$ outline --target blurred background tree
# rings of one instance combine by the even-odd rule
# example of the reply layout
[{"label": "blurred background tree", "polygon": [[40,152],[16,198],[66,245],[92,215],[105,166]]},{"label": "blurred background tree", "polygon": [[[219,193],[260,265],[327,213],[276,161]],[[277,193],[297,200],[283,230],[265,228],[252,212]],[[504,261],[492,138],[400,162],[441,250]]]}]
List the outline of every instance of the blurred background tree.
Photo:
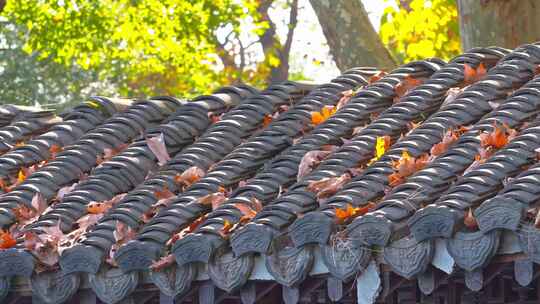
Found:
[{"label": "blurred background tree", "polygon": [[[320,65],[323,76],[312,72],[307,76],[326,80],[339,72],[355,66],[375,66],[388,70],[407,61],[429,57],[448,59],[473,46],[495,45],[512,48],[522,43],[540,40],[540,25],[535,17],[540,11],[540,5],[534,0],[192,0],[103,0],[97,1],[57,0],[24,1],[0,0],[0,103],[39,104],[49,107],[62,108],[81,101],[84,97],[95,94],[137,97],[167,94],[187,97],[208,92],[224,84],[247,83],[262,88],[270,83],[291,79],[306,79],[307,65]],[[293,41],[308,40],[302,55],[291,56]],[[317,41],[310,42],[305,28],[313,25],[319,34]],[[314,55],[321,46],[327,49],[327,57],[319,58]],[[299,14],[313,9],[308,21],[299,19]],[[375,18],[370,13],[375,7],[382,13]]]},{"label": "blurred background tree", "polygon": [[[8,84],[0,93],[3,101],[26,104],[38,102],[42,105],[53,105],[70,100],[80,101],[80,95],[115,91],[122,95],[136,96],[157,95],[179,95],[188,96],[211,90],[223,84],[245,82],[258,86],[271,82],[278,82],[288,79],[289,55],[298,13],[298,0],[283,1],[261,0],[203,0],[193,1],[161,0],[43,1],[1,1],[3,24],[0,37],[5,54],[0,64],[0,77]],[[281,41],[276,31],[276,24],[269,18],[269,9],[274,2],[290,11],[286,41]]]}]

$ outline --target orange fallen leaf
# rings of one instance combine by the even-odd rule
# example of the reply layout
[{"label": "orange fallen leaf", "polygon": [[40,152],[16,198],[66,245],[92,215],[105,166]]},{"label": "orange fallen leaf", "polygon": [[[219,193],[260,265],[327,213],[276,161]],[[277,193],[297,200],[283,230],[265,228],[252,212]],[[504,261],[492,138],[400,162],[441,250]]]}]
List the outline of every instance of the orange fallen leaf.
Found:
[{"label": "orange fallen leaf", "polygon": [[506,125],[499,126],[494,123],[492,132],[484,132],[479,136],[482,147],[487,148],[492,147],[490,148],[499,149],[503,147],[513,138],[517,135],[517,131],[510,128]]},{"label": "orange fallen leaf", "polygon": [[10,233],[0,229],[0,249],[6,249],[14,247],[17,243],[18,242],[14,239]]},{"label": "orange fallen leaf", "polygon": [[104,213],[111,208],[112,208],[113,205],[117,203],[121,200],[126,196],[126,193],[122,193],[115,196],[111,199],[100,202],[90,202],[87,206],[87,212],[91,214],[100,214]]},{"label": "orange fallen leaf", "polygon": [[388,176],[389,181],[389,185],[392,187],[397,185],[403,182],[405,178],[413,174],[427,165],[429,156],[425,154],[417,158],[411,157],[407,150],[403,150],[402,154],[399,160],[392,162],[392,167],[395,172]]},{"label": "orange fallen leaf", "polygon": [[272,115],[268,114],[266,114],[263,119],[263,128],[266,128],[271,123],[273,119]]},{"label": "orange fallen leaf", "polygon": [[459,136],[458,133],[452,130],[450,130],[446,132],[441,141],[433,146],[430,151],[431,156],[435,157],[440,155],[447,151],[449,146],[453,144],[456,140],[457,141]]},{"label": "orange fallen leaf", "polygon": [[353,218],[360,216],[365,214],[371,210],[376,206],[374,202],[370,202],[364,206],[360,207],[354,207],[349,202],[344,209],[340,208],[335,208],[335,214],[338,224],[342,224]]},{"label": "orange fallen leaf", "polygon": [[239,210],[242,214],[243,215],[242,217],[247,219],[251,219],[263,208],[262,203],[261,201],[254,197],[253,196],[250,200],[250,205],[249,205],[245,203],[235,203],[233,206]]},{"label": "orange fallen leaf", "polygon": [[160,200],[163,199],[167,199],[175,196],[175,194],[169,190],[167,186],[163,186],[165,187],[161,190],[158,190],[154,191],[154,196],[155,194],[156,199]]},{"label": "orange fallen leaf", "polygon": [[487,73],[487,71],[483,63],[480,63],[476,69],[472,68],[469,64],[464,64],[464,81],[463,81],[465,85],[468,85],[476,82],[483,78]]},{"label": "orange fallen leaf", "polygon": [[379,71],[379,72],[374,75],[373,75],[368,79],[368,83],[371,84],[379,80],[388,74],[389,73],[387,73],[383,71]]},{"label": "orange fallen leaf", "polygon": [[54,144],[49,148],[50,158],[51,159],[52,159],[56,158],[56,154],[60,153],[62,151],[62,147],[58,145]]},{"label": "orange fallen leaf", "polygon": [[87,212],[91,214],[101,214],[107,211],[109,208],[106,204],[99,202],[90,202],[87,207]]},{"label": "orange fallen leaf", "polygon": [[205,176],[205,171],[195,166],[192,166],[186,170],[181,174],[177,174],[175,177],[175,182],[180,185],[184,185],[185,187],[189,187],[200,179]]},{"label": "orange fallen leaf", "polygon": [[0,178],[0,190],[2,190],[4,192],[9,192],[10,190],[10,188],[7,183],[3,178]]},{"label": "orange fallen leaf", "polygon": [[318,125],[325,121],[326,120],[336,112],[336,107],[327,105],[322,108],[320,112],[312,112],[311,115],[311,121],[313,125]]}]

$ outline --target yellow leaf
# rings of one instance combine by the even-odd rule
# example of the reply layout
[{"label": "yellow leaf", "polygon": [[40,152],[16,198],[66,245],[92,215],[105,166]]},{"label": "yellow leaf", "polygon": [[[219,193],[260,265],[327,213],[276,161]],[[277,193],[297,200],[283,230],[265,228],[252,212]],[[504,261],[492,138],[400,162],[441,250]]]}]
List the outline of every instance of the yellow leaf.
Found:
[{"label": "yellow leaf", "polygon": [[24,170],[19,170],[17,178],[17,182],[20,183],[22,183],[26,178],[26,176],[24,172],[22,171]]},{"label": "yellow leaf", "polygon": [[378,159],[386,152],[385,149],[385,141],[384,137],[377,137],[376,144],[376,158]]}]

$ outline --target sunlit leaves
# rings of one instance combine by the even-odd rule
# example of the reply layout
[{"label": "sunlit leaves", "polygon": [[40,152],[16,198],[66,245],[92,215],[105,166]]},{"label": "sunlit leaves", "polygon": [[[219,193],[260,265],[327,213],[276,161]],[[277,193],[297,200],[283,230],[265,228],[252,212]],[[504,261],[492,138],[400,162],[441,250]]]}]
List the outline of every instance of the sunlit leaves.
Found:
[{"label": "sunlit leaves", "polygon": [[254,9],[251,1],[215,0],[182,1],[168,0],[159,1],[155,0],[134,1],[128,0],[78,1],[47,1],[8,1],[3,13],[8,20],[26,28],[21,34],[26,52],[38,54],[40,59],[53,59],[58,63],[69,67],[74,65],[86,69],[99,70],[101,78],[115,78],[121,85],[120,89],[124,94],[128,91],[144,93],[192,93],[196,90],[206,90],[216,85],[217,76],[212,57],[215,53],[214,36],[217,29],[228,24],[237,29],[240,20]]},{"label": "sunlit leaves", "polygon": [[408,61],[433,57],[440,57],[444,59],[448,59],[455,56],[460,52],[460,48],[457,5],[455,0],[434,0],[430,1],[418,0],[413,0],[409,2],[409,11],[402,5],[402,1],[392,0],[398,9],[396,10],[392,5],[385,9],[381,20],[380,35],[382,40],[389,48],[395,57],[402,61]]}]

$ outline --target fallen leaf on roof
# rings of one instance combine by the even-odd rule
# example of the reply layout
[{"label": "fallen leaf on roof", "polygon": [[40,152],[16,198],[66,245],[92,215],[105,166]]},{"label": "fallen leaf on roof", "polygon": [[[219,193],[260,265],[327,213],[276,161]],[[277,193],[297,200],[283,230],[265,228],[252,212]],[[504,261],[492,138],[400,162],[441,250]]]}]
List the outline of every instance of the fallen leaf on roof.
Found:
[{"label": "fallen leaf on roof", "polygon": [[126,193],[122,193],[117,195],[111,199],[100,202],[90,202],[87,206],[87,212],[91,214],[97,214],[104,213],[111,208],[112,208],[113,205],[117,203],[121,200],[126,196]]},{"label": "fallen leaf on roof", "polygon": [[189,187],[200,179],[205,176],[205,171],[195,166],[192,166],[186,170],[181,174],[177,174],[175,177],[175,182],[178,184],[186,186],[184,187]]},{"label": "fallen leaf on roof", "polygon": [[465,88],[456,87],[452,87],[446,92],[446,96],[441,106],[442,107],[452,103],[457,97],[457,96],[465,90]]},{"label": "fallen leaf on roof", "polygon": [[250,204],[244,203],[235,203],[233,206],[239,210],[246,219],[252,219],[263,208],[262,203],[261,201],[254,197],[253,196],[250,200]]},{"label": "fallen leaf on roof", "polygon": [[537,212],[535,218],[534,225],[536,228],[540,228],[540,212]]},{"label": "fallen leaf on roof", "polygon": [[212,193],[204,196],[198,199],[197,202],[202,205],[211,206],[213,210],[217,209],[222,203],[226,201],[226,196],[221,192],[215,192],[217,193]]},{"label": "fallen leaf on roof", "polygon": [[489,132],[484,132],[479,135],[482,147],[486,148],[490,147],[495,149],[499,149],[503,147],[512,139],[517,135],[517,131],[508,127],[508,126],[504,125],[500,126],[495,124],[493,126],[493,131]]},{"label": "fallen leaf on roof", "polygon": [[392,167],[395,172],[388,176],[389,182],[389,186],[393,187],[403,182],[405,178],[413,174],[427,165],[428,161],[428,155],[426,154],[416,158],[410,156],[407,150],[403,150],[400,159],[392,162]]},{"label": "fallen leaf on roof", "polygon": [[474,230],[478,229],[478,225],[477,221],[474,216],[472,210],[472,208],[468,208],[470,209],[466,212],[464,219],[464,225],[468,228]]},{"label": "fallen leaf on roof", "polygon": [[456,132],[452,130],[448,130],[443,137],[441,141],[433,146],[430,151],[430,155],[435,157],[440,155],[447,151],[449,146],[451,146],[454,142],[458,140],[459,136],[458,132]]},{"label": "fallen leaf on roof", "polygon": [[302,158],[300,163],[297,176],[297,180],[301,180],[305,176],[314,168],[326,157],[331,153],[331,151],[321,150],[315,151],[310,151],[305,154]]},{"label": "fallen leaf on roof", "polygon": [[345,173],[338,177],[330,177],[324,178],[320,180],[311,182],[307,185],[307,189],[312,192],[316,193],[318,200],[322,200],[328,198],[336,193],[351,179],[351,175],[349,173]]},{"label": "fallen leaf on roof", "polygon": [[158,161],[158,165],[161,166],[165,165],[170,159],[171,159],[169,155],[166,147],[163,132],[158,135],[153,137],[147,137],[146,140],[147,145],[152,152],[156,157]]},{"label": "fallen leaf on roof", "polygon": [[202,215],[193,221],[186,227],[179,232],[174,234],[171,238],[167,241],[166,246],[170,246],[174,244],[177,241],[181,239],[186,235],[195,231],[202,222],[206,219],[206,215]]},{"label": "fallen leaf on roof", "polygon": [[65,195],[69,193],[74,190],[74,189],[78,184],[79,183],[74,183],[68,186],[65,186],[59,189],[56,195],[56,199],[59,201],[61,201]]},{"label": "fallen leaf on roof", "polygon": [[116,229],[115,230],[113,234],[117,244],[121,245],[126,243],[131,240],[135,238],[136,234],[136,231],[127,225],[120,221],[117,221]]},{"label": "fallen leaf on roof", "polygon": [[58,249],[60,244],[65,240],[65,236],[60,227],[60,221],[55,225],[41,228],[41,234],[33,231],[27,231],[24,235],[24,245],[40,262],[46,266],[52,267],[58,263],[59,255]]},{"label": "fallen leaf on roof", "polygon": [[219,230],[219,234],[224,238],[228,238],[227,237],[233,227],[233,225],[227,220],[225,220],[223,224],[223,227]]},{"label": "fallen leaf on roof", "polygon": [[87,214],[77,220],[76,222],[81,230],[85,231],[88,228],[92,226],[97,223],[99,219],[103,218],[103,213],[98,213],[100,214]]},{"label": "fallen leaf on roof", "polygon": [[266,114],[263,119],[263,124],[262,122],[263,128],[265,128],[272,122],[273,118],[273,116],[269,114]]},{"label": "fallen leaf on roof", "polygon": [[398,101],[401,97],[405,95],[412,89],[416,87],[421,84],[422,84],[423,80],[414,78],[409,75],[408,75],[398,84],[397,84],[394,90],[396,94],[394,98],[394,103]]},{"label": "fallen leaf on roof", "polygon": [[49,148],[50,158],[51,159],[53,159],[57,156],[55,155],[59,153],[63,150],[61,146],[54,144]]},{"label": "fallen leaf on roof", "polygon": [[382,78],[388,74],[389,73],[387,73],[383,71],[379,71],[379,72],[374,75],[373,75],[368,79],[368,83],[371,84],[375,82],[380,80]]},{"label": "fallen leaf on roof", "polygon": [[464,64],[464,82],[466,85],[474,83],[484,78],[487,73],[487,71],[483,63],[480,63],[476,69],[467,64]]},{"label": "fallen leaf on roof", "polygon": [[46,201],[43,196],[40,192],[36,192],[33,197],[31,201],[31,205],[33,209],[34,209],[36,213],[41,214],[48,206]]},{"label": "fallen leaf on roof", "polygon": [[376,206],[374,202],[370,202],[365,205],[366,206],[356,207],[356,208],[351,205],[353,204],[348,203],[344,209],[340,208],[335,208],[335,213],[336,219],[338,224],[343,224],[348,221],[354,218],[365,214],[371,210]]},{"label": "fallen leaf on roof", "polygon": [[209,118],[212,123],[216,123],[220,121],[223,115],[224,114],[210,113],[208,115]]},{"label": "fallen leaf on roof", "polygon": [[381,136],[376,138],[375,149],[375,154],[373,158],[369,161],[368,166],[382,157],[386,151],[390,148],[391,144],[391,137],[387,135],[383,136]]},{"label": "fallen leaf on roof", "polygon": [[17,178],[17,184],[23,183],[26,178],[26,175],[23,169],[21,169],[18,171]]},{"label": "fallen leaf on roof", "polygon": [[336,106],[337,111],[347,104],[355,93],[351,88],[350,90],[348,90],[341,92],[341,96]]},{"label": "fallen leaf on roof", "polygon": [[336,112],[336,107],[327,105],[322,108],[320,112],[312,112],[311,115],[311,121],[313,125],[318,125],[322,123],[326,120]]},{"label": "fallen leaf on roof", "polygon": [[175,196],[175,194],[169,190],[170,189],[166,186],[164,186],[163,189],[154,191],[154,194],[157,200],[167,199]]},{"label": "fallen leaf on roof", "polygon": [[174,255],[170,254],[160,258],[159,260],[155,261],[150,265],[150,269],[155,272],[157,272],[163,270],[163,269],[172,265],[175,264],[175,259]]},{"label": "fallen leaf on roof", "polygon": [[0,229],[0,249],[6,249],[14,247],[17,243],[16,241],[9,232],[3,231],[5,230]]}]

